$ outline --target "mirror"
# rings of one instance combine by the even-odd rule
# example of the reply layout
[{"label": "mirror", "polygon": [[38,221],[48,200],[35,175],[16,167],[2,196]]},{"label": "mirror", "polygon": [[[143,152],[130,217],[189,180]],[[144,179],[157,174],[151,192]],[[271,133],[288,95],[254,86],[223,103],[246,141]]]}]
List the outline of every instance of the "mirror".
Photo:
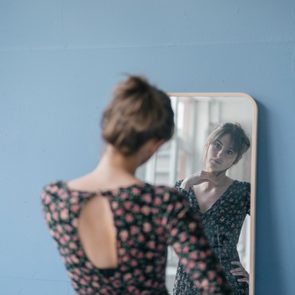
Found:
[{"label": "mirror", "polygon": [[[214,202],[209,211],[216,205],[216,216],[206,217],[202,219],[210,244],[215,242],[213,236],[218,238],[222,237],[234,240],[234,249],[226,249],[225,253],[213,246],[219,260],[229,259],[224,256],[231,256],[237,251],[238,258],[249,275],[249,284],[244,283],[245,288],[249,288],[249,294],[254,294],[254,241],[256,169],[257,115],[257,107],[253,98],[246,94],[240,93],[170,93],[171,100],[175,114],[175,133],[173,139],[161,147],[157,153],[138,171],[138,177],[147,182],[175,186],[176,181],[181,180],[197,172],[204,170],[204,149],[208,136],[216,126],[229,122],[239,124],[250,140],[250,148],[244,153],[239,161],[227,170],[226,174],[230,179],[250,183],[247,196],[250,194],[250,215],[244,214],[241,221],[241,226],[230,228],[236,225],[233,218],[219,212],[227,212],[231,204],[226,202],[225,196],[229,190],[229,187],[220,197],[220,204]],[[170,248],[168,255],[167,284],[168,289],[172,293],[174,281],[178,266],[178,258]],[[212,222],[215,218],[224,219],[225,228],[217,224],[218,232],[212,234],[213,229]],[[218,247],[227,247],[219,245],[227,245],[233,246],[233,244],[218,242]],[[228,263],[224,262],[224,267],[229,274]],[[229,207],[221,209],[221,203]],[[235,231],[235,236],[227,236]],[[234,276],[235,280],[242,277]],[[191,191],[195,199],[194,190]],[[204,216],[209,212],[204,212]]]}]

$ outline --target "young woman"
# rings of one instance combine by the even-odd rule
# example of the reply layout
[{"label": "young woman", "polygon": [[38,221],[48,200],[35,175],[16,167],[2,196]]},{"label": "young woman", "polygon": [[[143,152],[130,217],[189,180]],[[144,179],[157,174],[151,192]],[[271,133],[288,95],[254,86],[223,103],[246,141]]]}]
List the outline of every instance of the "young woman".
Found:
[{"label": "young woman", "polygon": [[105,151],[96,168],[90,173],[75,180],[54,182],[45,187],[42,196],[42,202],[46,220],[51,234],[57,244],[59,252],[63,259],[74,289],[79,294],[152,294],[168,294],[165,284],[166,253],[168,244],[173,246],[186,270],[194,280],[194,286],[203,294],[232,294],[215,256],[209,246],[199,220],[190,213],[188,204],[180,193],[171,188],[144,183],[135,176],[136,169],[151,157],[160,146],[172,136],[174,127],[173,114],[169,98],[165,93],[148,83],[145,79],[136,76],[132,76],[116,87],[112,101],[103,114],[102,127],[103,138],[107,143]]},{"label": "young woman", "polygon": [[[214,130],[210,135],[205,146],[204,165],[204,170],[176,183],[177,189],[185,194],[190,204],[192,213],[201,217],[202,223],[210,244],[218,258],[226,273],[226,277],[234,291],[234,295],[248,294],[249,284],[248,274],[241,264],[237,250],[237,245],[242,227],[246,214],[250,214],[250,184],[229,178],[226,174],[227,170],[239,161],[244,153],[249,149],[250,143],[249,139],[239,124],[225,123]],[[174,295],[180,294],[191,295],[201,294],[194,286],[193,282],[182,263],[180,262],[178,268],[174,288]]]}]

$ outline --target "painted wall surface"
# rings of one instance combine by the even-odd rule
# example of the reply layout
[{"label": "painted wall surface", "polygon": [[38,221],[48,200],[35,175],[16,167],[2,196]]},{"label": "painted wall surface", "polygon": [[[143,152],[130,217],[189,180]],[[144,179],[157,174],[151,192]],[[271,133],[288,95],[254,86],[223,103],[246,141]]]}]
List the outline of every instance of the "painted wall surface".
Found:
[{"label": "painted wall surface", "polygon": [[7,295],[72,294],[63,265],[47,232],[42,216],[39,195],[42,185],[56,179],[69,179],[87,172],[95,166],[102,146],[99,128],[101,112],[109,100],[112,86],[123,77],[122,73],[140,73],[146,75],[153,82],[169,92],[245,92],[257,99],[259,110],[259,132],[257,194],[256,252],[256,295],[295,295],[294,279],[295,275],[294,195],[295,105],[295,2],[291,0],[276,1],[272,0],[250,1],[232,0],[181,0],[118,1],[110,0],[87,1],[75,0],[42,0],[14,1],[0,0],[0,179],[1,195],[0,218],[0,293]]}]

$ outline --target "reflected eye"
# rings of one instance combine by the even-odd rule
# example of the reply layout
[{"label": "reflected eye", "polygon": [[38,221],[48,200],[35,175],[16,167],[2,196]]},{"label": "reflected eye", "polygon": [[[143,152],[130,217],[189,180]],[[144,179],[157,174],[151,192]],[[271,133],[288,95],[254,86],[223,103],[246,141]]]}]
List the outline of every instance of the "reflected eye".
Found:
[{"label": "reflected eye", "polygon": [[214,142],[213,144],[214,148],[218,149],[219,151],[222,147],[222,145],[218,142]]},{"label": "reflected eye", "polygon": [[229,156],[234,155],[234,151],[232,150],[228,150],[227,153]]}]

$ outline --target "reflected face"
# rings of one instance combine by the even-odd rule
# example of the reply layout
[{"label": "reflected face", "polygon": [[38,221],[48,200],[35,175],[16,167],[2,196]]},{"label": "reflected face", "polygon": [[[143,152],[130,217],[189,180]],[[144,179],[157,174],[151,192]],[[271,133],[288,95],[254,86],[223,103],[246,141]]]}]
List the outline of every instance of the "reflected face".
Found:
[{"label": "reflected face", "polygon": [[209,146],[207,151],[206,162],[206,170],[209,171],[224,171],[230,168],[233,164],[236,159],[237,155],[237,154],[233,149],[231,137],[229,134],[226,134],[212,142]]}]

